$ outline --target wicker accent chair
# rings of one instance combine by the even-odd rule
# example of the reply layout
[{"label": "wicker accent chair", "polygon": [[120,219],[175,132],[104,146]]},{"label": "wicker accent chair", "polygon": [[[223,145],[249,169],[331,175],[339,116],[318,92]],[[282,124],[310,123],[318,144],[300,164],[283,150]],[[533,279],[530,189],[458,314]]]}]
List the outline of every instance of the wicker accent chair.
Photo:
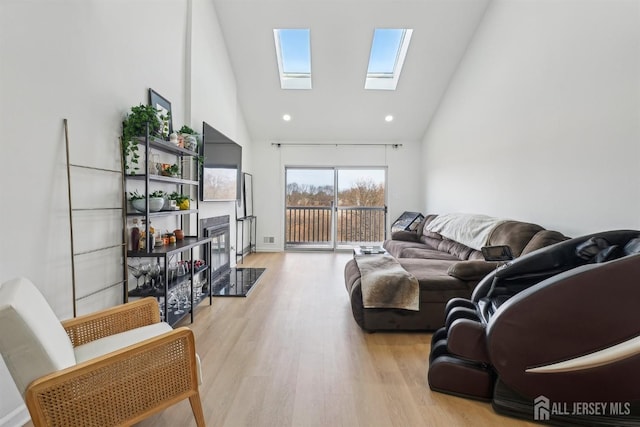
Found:
[{"label": "wicker accent chair", "polygon": [[203,411],[199,394],[200,370],[192,331],[186,327],[174,329],[160,320],[158,305],[154,298],[146,298],[66,321],[60,322],[38,289],[27,279],[19,278],[0,284],[0,352],[15,383],[26,402],[34,426],[69,426],[98,427],[131,425],[188,397],[198,427],[205,426]]}]

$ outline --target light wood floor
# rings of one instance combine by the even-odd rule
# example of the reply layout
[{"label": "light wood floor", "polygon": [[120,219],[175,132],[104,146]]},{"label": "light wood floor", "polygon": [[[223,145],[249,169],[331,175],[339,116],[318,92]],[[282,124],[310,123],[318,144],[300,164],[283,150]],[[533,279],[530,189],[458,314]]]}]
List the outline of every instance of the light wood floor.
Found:
[{"label": "light wood floor", "polygon": [[[268,268],[248,298],[216,298],[211,306],[203,304],[197,308],[195,323],[179,325],[191,327],[195,333],[197,349],[202,361],[204,382],[200,389],[207,427],[338,427],[436,426],[451,427],[538,426],[532,423],[497,415],[489,404],[432,392],[428,387],[426,377],[430,337],[429,333],[364,333],[353,320],[343,277],[343,267],[351,255],[346,253],[259,253],[245,257],[245,266]],[[196,426],[188,401],[184,401],[137,425],[141,427],[171,427]]]},{"label": "light wood floor", "polygon": [[[201,392],[207,426],[212,427],[271,426],[275,427],[332,426],[364,427],[383,426],[536,426],[530,423],[497,415],[488,404],[431,392],[427,386],[426,375],[430,337],[429,333],[364,333],[352,319],[343,277],[343,267],[351,255],[346,253],[258,253],[246,257],[244,265],[268,268],[248,298],[216,298],[211,306],[205,304],[197,308],[195,323],[187,325],[194,330],[198,352],[202,360],[204,379]],[[143,422],[138,426],[196,426],[186,400]]]},{"label": "light wood floor", "polygon": [[[195,323],[179,325],[192,327],[196,338],[196,346],[202,362],[204,381],[200,389],[205,418],[209,427],[362,427],[467,426],[480,427],[539,426],[535,424],[495,414],[489,404],[433,392],[428,388],[426,373],[431,333],[365,333],[353,320],[343,276],[344,264],[352,257],[349,253],[286,252],[253,254],[245,258],[244,266],[268,268],[248,298],[215,298],[213,305],[203,304],[196,309]],[[183,401],[140,423],[139,427],[196,426],[188,401]]]}]

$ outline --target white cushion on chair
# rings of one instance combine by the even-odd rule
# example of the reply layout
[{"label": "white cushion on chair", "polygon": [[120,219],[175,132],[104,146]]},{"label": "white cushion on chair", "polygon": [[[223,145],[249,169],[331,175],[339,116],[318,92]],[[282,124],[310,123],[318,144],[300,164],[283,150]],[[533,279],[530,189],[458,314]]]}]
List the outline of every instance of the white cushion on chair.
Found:
[{"label": "white cushion on chair", "polygon": [[26,278],[16,278],[0,285],[0,352],[10,373],[18,389],[23,395],[27,387],[33,380],[45,375],[74,365],[76,361],[72,344],[65,330],[44,297],[34,285]]},{"label": "white cushion on chair", "polygon": [[[157,336],[170,331],[174,329],[168,323],[160,322],[109,336],[90,342],[74,348],[77,364],[109,353]],[[196,359],[198,383],[202,383],[202,377],[200,359],[196,353]]]},{"label": "white cushion on chair", "polygon": [[75,356],[77,363],[86,361],[143,341],[173,330],[168,323],[160,322],[109,336],[78,346],[74,348]]}]

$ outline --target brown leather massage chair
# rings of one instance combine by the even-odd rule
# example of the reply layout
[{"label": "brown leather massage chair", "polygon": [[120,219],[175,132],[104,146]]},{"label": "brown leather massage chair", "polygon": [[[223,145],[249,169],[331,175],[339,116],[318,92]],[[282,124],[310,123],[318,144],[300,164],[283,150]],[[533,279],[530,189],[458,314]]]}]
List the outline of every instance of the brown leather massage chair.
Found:
[{"label": "brown leather massage chair", "polygon": [[[470,300],[458,298],[450,300],[446,307],[446,325],[433,334],[427,380],[432,390],[465,397],[491,401],[496,412],[557,425],[640,425],[640,230],[616,230],[570,239],[538,250],[498,267],[477,285]],[[603,408],[602,403],[612,404]]]}]

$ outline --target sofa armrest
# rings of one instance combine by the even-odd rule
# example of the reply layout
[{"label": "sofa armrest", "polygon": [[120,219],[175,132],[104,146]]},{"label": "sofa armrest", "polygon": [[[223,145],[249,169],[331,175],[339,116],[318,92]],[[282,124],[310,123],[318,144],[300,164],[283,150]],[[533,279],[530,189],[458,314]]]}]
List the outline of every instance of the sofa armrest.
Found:
[{"label": "sofa armrest", "polygon": [[420,241],[420,237],[417,231],[408,231],[402,230],[400,231],[394,231],[391,236],[392,240],[396,240],[414,242],[418,242]]},{"label": "sofa armrest", "polygon": [[448,275],[466,281],[479,280],[495,270],[498,264],[495,262],[490,262],[479,260],[472,260],[470,261],[464,261],[458,262],[450,266],[447,272]]},{"label": "sofa armrest", "polygon": [[74,347],[105,337],[137,328],[160,322],[160,316],[158,304],[155,298],[148,297],[86,315],[63,321],[62,325],[66,331]]}]

